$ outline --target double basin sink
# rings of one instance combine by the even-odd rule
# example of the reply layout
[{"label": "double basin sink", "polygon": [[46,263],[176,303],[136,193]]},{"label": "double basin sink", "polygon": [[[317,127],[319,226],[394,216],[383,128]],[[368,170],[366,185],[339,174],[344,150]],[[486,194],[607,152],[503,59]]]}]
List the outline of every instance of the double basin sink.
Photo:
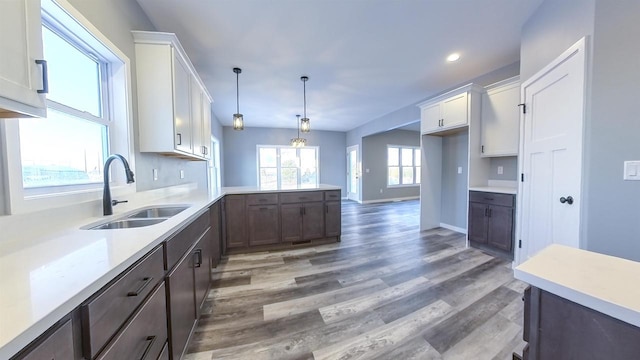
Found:
[{"label": "double basin sink", "polygon": [[137,210],[121,217],[102,224],[87,227],[84,229],[93,230],[123,229],[144,227],[160,223],[178,214],[188,208],[188,206],[159,206],[155,207],[149,207]]}]

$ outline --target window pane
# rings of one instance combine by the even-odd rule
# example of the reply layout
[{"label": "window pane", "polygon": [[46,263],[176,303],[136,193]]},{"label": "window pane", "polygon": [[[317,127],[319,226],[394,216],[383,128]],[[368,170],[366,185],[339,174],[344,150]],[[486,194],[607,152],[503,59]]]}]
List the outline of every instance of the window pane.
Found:
[{"label": "window pane", "polygon": [[399,162],[399,148],[389,147],[388,150],[388,166],[397,166],[399,165],[398,160]]},{"label": "window pane", "polygon": [[48,69],[49,92],[46,98],[81,111],[85,111],[97,117],[102,117],[101,104],[101,92],[100,69],[99,63],[47,28],[43,26],[43,38],[44,56],[47,61]]},{"label": "window pane", "polygon": [[260,188],[266,190],[273,190],[277,189],[277,168],[260,168]]},{"label": "window pane", "polygon": [[298,167],[298,160],[296,150],[295,148],[281,148],[280,151],[281,160],[280,165],[282,167]]},{"label": "window pane", "polygon": [[282,168],[281,171],[282,176],[281,189],[294,189],[298,188],[298,168]]},{"label": "window pane", "polygon": [[421,166],[421,153],[420,149],[415,149],[415,166]]},{"label": "window pane", "polygon": [[399,167],[389,167],[388,184],[391,185],[398,185],[399,183]]},{"label": "window pane", "polygon": [[23,182],[25,188],[62,185],[81,184],[96,182],[102,182],[104,157],[107,146],[107,127],[65,114],[48,108],[48,119],[21,119],[19,123]]},{"label": "window pane", "polygon": [[275,148],[259,148],[259,166],[262,167],[273,167],[273,168],[277,167],[277,153]]},{"label": "window pane", "polygon": [[413,149],[409,148],[402,148],[402,165],[405,166],[412,166],[413,164]]},{"label": "window pane", "polygon": [[421,176],[421,167],[416,167],[415,170],[416,171],[415,176],[415,182],[416,184],[420,184]]},{"label": "window pane", "polygon": [[306,149],[300,149],[300,155],[301,167],[304,168],[316,168],[316,149],[308,148]]},{"label": "window pane", "polygon": [[317,186],[318,182],[316,162],[316,149],[310,148],[305,149],[300,149],[301,173],[301,187],[308,188]]},{"label": "window pane", "polygon": [[414,168],[412,167],[403,167],[402,170],[402,184],[413,184],[413,174]]}]

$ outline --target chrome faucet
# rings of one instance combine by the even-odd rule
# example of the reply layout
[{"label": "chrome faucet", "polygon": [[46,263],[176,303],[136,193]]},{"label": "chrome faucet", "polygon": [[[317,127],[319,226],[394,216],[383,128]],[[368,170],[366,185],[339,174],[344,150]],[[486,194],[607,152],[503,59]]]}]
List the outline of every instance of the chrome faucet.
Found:
[{"label": "chrome faucet", "polygon": [[124,166],[127,184],[134,183],[134,173],[130,169],[129,165],[127,161],[122,155],[118,154],[113,154],[106,159],[103,171],[104,171],[104,178],[103,201],[103,212],[104,216],[113,214],[113,207],[119,203],[128,202],[126,201],[111,200],[111,196],[109,182],[109,168],[112,161],[116,159],[120,159]]}]

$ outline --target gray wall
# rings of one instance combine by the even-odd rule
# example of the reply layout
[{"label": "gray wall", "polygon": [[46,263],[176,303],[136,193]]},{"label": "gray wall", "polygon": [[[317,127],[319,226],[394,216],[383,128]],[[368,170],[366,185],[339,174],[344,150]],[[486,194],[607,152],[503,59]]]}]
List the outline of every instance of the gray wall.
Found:
[{"label": "gray wall", "polygon": [[[490,159],[490,165],[489,180],[502,180],[517,181],[518,175],[517,160],[517,156],[511,156],[509,157],[496,157]],[[503,167],[503,174],[498,174],[498,169],[499,165]]]},{"label": "gray wall", "polygon": [[[257,145],[289,145],[290,139],[297,136],[296,129],[262,128],[255,128],[247,127],[242,131],[236,131],[231,127],[223,127],[224,147],[223,153],[224,157],[224,186],[257,186]],[[342,190],[342,196],[346,196],[346,134],[342,132],[312,130],[309,134],[304,134],[308,146],[319,146],[320,183],[340,186]]]},{"label": "gray wall", "polygon": [[[468,131],[460,133],[444,136],[442,140],[442,186],[441,209],[441,223],[467,229],[467,203],[468,181]],[[462,173],[458,175],[458,167],[462,167]]]},{"label": "gray wall", "polygon": [[[136,160],[135,171],[138,191],[142,191],[152,189],[187,183],[197,183],[199,187],[206,189],[207,183],[207,164],[203,161],[192,161],[179,159],[148,153],[140,153],[138,143],[137,98],[136,74],[135,69],[136,64],[134,46],[131,30],[155,30],[153,25],[135,1],[127,0],[93,1],[79,0],[68,0],[71,4],[123,52],[128,56],[131,62],[133,111],[132,115],[134,131],[132,138],[134,144]],[[158,169],[158,181],[153,180],[152,172],[153,168]],[[184,180],[179,178],[179,170],[184,170],[185,174]]]},{"label": "gray wall", "polygon": [[640,160],[640,146],[636,135],[640,133],[640,122],[637,118],[637,100],[640,96],[640,66],[637,60],[640,56],[640,49],[637,45],[637,39],[640,35],[640,24],[636,19],[640,9],[640,2],[627,0],[613,1],[578,0],[569,2],[546,0],[523,27],[521,54],[521,79],[525,80],[559,55],[583,36],[588,35],[587,69],[587,95],[584,138],[581,243],[586,249],[611,255],[640,261],[640,197],[640,183],[622,180],[623,160]]},{"label": "gray wall", "polygon": [[[399,130],[395,130],[364,137],[362,141],[362,202],[368,201],[412,197],[418,197],[420,193],[420,186],[402,187],[387,187],[387,145],[393,145],[420,146],[420,132]],[[384,193],[379,193],[381,188]],[[369,172],[365,171],[369,168]]]}]

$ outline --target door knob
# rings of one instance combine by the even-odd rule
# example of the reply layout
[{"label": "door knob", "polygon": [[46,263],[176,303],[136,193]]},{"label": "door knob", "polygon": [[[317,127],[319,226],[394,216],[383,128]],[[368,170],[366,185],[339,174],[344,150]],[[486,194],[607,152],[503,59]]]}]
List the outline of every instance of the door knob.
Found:
[{"label": "door knob", "polygon": [[567,197],[562,197],[559,199],[561,203],[568,203],[569,205],[573,204],[574,200],[571,195]]}]

